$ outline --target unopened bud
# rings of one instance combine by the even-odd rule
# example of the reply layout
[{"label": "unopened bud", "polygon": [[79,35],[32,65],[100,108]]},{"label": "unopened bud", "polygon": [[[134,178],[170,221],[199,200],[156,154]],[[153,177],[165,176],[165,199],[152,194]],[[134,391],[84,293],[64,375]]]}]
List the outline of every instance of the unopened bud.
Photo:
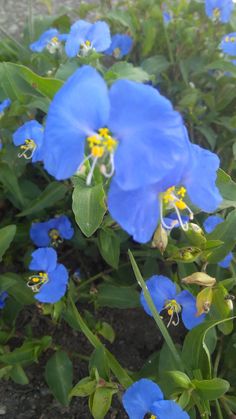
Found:
[{"label": "unopened bud", "polygon": [[152,247],[154,248],[158,248],[163,255],[168,243],[168,236],[167,232],[163,227],[160,223],[154,234],[152,242]]},{"label": "unopened bud", "polygon": [[197,313],[196,315],[197,317],[204,313],[208,313],[210,309],[212,301],[213,294],[212,292],[212,288],[204,288],[197,296],[196,301]]},{"label": "unopened bud", "polygon": [[194,223],[189,223],[188,225],[188,229],[185,233],[190,243],[196,246],[198,246],[202,247],[206,242],[206,238],[205,238],[203,230],[196,224]]},{"label": "unopened bud", "polygon": [[186,284],[196,284],[202,286],[211,287],[215,285],[216,281],[216,279],[203,272],[196,272],[182,279],[182,282]]},{"label": "unopened bud", "polygon": [[233,301],[235,300],[235,296],[229,294],[225,296],[225,300],[228,307],[230,311],[233,311]]}]

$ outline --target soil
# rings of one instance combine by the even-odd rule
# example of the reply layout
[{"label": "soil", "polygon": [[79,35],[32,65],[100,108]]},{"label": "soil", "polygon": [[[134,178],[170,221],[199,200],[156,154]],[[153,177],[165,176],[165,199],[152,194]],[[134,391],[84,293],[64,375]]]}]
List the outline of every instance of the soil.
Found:
[{"label": "soil", "polygon": [[[62,407],[53,397],[44,379],[44,370],[47,359],[52,355],[52,351],[48,350],[42,355],[38,364],[33,364],[25,369],[30,381],[28,385],[18,385],[11,381],[1,381],[0,386],[0,417],[10,419],[25,419],[29,418],[36,419],[92,419],[88,406],[87,398],[73,398],[69,407]],[[139,370],[150,355],[156,350],[160,348],[162,343],[161,338],[158,334],[154,321],[140,309],[121,310],[117,309],[100,309],[97,317],[110,323],[115,330],[116,338],[114,344],[105,344],[118,359],[122,366],[133,372]],[[75,352],[89,356],[93,349],[82,334],[73,330],[64,322],[57,326],[47,317],[38,315],[36,307],[30,307],[19,319],[20,328],[16,330],[23,333],[29,321],[35,338],[45,335],[51,335],[55,344],[59,344],[69,355],[72,347]],[[111,409],[105,419],[128,419],[119,400],[114,397]],[[82,378],[88,375],[87,362],[73,358],[74,372],[74,384]],[[23,343],[19,338],[9,343],[15,348]]]}]

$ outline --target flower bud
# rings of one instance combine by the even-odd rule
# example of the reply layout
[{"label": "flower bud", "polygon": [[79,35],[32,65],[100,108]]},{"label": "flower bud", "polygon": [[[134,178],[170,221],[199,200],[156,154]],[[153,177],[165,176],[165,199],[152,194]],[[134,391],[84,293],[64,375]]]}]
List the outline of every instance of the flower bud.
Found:
[{"label": "flower bud", "polygon": [[206,242],[206,239],[203,231],[197,224],[191,223],[188,224],[188,229],[185,233],[190,243],[196,246],[198,246],[202,247]]},{"label": "flower bud", "polygon": [[181,281],[186,284],[196,284],[201,286],[210,287],[214,286],[216,282],[216,279],[203,272],[196,272],[192,274],[191,275],[184,278]]},{"label": "flower bud", "polygon": [[204,288],[204,289],[200,291],[201,292],[197,295],[196,302],[197,312],[196,316],[199,316],[204,313],[208,313],[210,309],[213,297],[212,288]]},{"label": "flower bud", "polygon": [[154,234],[152,242],[152,247],[154,248],[158,248],[163,255],[168,243],[168,236],[167,232],[163,227],[160,223]]}]

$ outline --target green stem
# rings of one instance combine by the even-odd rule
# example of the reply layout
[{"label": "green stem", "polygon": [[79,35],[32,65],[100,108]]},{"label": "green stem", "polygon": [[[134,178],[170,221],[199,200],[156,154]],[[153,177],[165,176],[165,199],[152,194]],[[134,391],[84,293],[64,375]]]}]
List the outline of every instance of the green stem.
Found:
[{"label": "green stem", "polygon": [[223,416],[221,408],[218,400],[215,401],[216,410],[218,418],[219,419],[224,419]]},{"label": "green stem", "polygon": [[133,268],[136,279],[143,291],[145,299],[147,303],[155,321],[160,331],[176,362],[180,370],[184,370],[185,368],[178,352],[166,327],[157,311],[147,287],[134,258],[130,250],[128,250],[129,257]]},{"label": "green stem", "polygon": [[[99,339],[89,328],[78,311],[75,305],[71,296],[69,294],[69,298],[72,311],[75,319],[77,323],[81,330],[87,338],[94,348],[98,348],[100,346],[104,346]],[[132,383],[133,382],[129,375],[127,373],[122,367],[117,360],[108,349],[104,348],[109,362],[109,365],[113,373],[116,377],[122,386],[125,388],[129,387]]]},{"label": "green stem", "polygon": [[221,358],[223,346],[222,341],[221,341],[217,352],[214,364],[213,373],[213,377],[217,377],[218,373],[218,369]]},{"label": "green stem", "polygon": [[163,21],[164,34],[167,46],[169,57],[171,64],[174,65],[174,58],[172,50],[170,41],[168,33],[166,26]]}]

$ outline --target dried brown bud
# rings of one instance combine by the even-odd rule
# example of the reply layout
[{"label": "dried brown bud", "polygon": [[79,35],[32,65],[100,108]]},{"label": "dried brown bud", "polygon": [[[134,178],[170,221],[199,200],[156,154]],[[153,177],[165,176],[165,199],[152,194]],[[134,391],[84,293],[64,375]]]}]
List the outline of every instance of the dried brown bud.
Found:
[{"label": "dried brown bud", "polygon": [[154,248],[158,248],[163,255],[168,243],[168,236],[167,231],[163,228],[161,224],[160,223],[157,229],[154,234],[152,242],[152,247]]},{"label": "dried brown bud", "polygon": [[182,279],[182,282],[188,284],[196,284],[202,286],[211,287],[215,285],[216,281],[216,279],[203,272],[196,272]]}]

